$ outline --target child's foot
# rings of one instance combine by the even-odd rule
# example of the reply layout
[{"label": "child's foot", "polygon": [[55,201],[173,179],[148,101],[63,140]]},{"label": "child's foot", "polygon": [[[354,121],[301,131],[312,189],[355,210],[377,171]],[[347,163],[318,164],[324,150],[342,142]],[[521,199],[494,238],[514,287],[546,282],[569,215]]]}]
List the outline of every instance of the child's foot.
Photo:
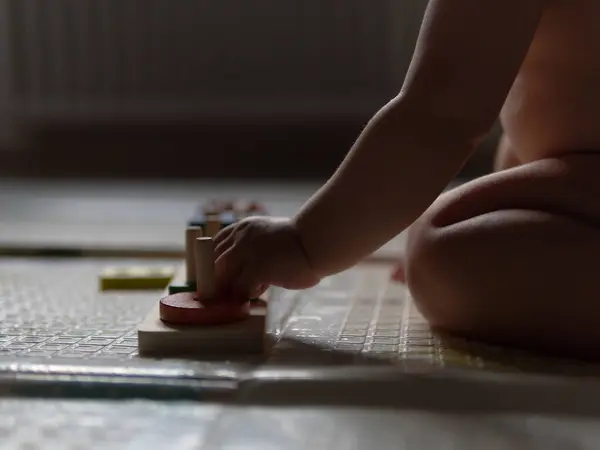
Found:
[{"label": "child's foot", "polygon": [[404,258],[400,258],[400,259],[396,266],[395,266],[391,276],[391,280],[396,282],[405,283],[406,281],[405,267],[405,263]]}]

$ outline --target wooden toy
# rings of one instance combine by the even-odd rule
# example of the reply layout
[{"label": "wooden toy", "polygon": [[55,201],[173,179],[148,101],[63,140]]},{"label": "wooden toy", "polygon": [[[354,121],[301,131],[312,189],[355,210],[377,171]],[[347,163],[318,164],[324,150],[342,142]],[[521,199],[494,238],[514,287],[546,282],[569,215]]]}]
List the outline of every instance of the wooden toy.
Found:
[{"label": "wooden toy", "polygon": [[157,290],[164,289],[169,283],[176,273],[176,267],[171,267],[132,266],[134,267],[110,267],[106,268],[99,274],[100,291],[129,290]]},{"label": "wooden toy", "polygon": [[[260,354],[269,350],[271,341],[268,330],[269,301],[272,293],[268,291],[259,299],[227,298],[226,294],[216,292],[214,282],[214,244],[212,239],[218,230],[231,223],[232,211],[210,210],[206,216],[207,207],[189,221],[186,231],[186,255],[185,264],[168,286],[163,295],[138,328],[138,349],[140,356],[161,357],[185,357],[202,358],[209,355]],[[237,219],[252,215],[252,211],[234,209],[233,213]],[[278,309],[277,318],[284,318],[291,306]],[[265,210],[257,203],[252,210]],[[231,208],[232,204],[224,204],[220,208]],[[215,202],[209,206],[214,209]],[[215,217],[221,218],[217,223]]]}]

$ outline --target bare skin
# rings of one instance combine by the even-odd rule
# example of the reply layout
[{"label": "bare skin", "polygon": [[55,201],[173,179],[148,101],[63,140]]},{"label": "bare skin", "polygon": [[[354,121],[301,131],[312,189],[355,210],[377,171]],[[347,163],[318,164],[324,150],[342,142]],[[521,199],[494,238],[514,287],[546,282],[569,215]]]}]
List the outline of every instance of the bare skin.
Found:
[{"label": "bare skin", "polygon": [[[253,293],[263,285],[279,285],[293,290],[312,286],[324,277],[349,268],[410,225],[406,262],[406,279],[419,309],[434,327],[473,338],[573,356],[600,358],[600,327],[595,317],[600,289],[600,278],[593,263],[600,252],[600,91],[595,87],[600,73],[600,34],[595,26],[600,18],[600,3],[595,0],[508,0],[487,3],[476,0],[431,0],[411,66],[401,92],[371,120],[336,173],[293,218],[275,221],[262,218],[247,219],[217,235],[217,271],[220,283]],[[504,129],[495,165],[496,172],[441,194],[499,116]]]},{"label": "bare skin", "polygon": [[494,162],[494,171],[500,171],[512,168],[521,165],[521,161],[515,149],[512,145],[510,141],[508,136],[504,134],[500,138]]}]

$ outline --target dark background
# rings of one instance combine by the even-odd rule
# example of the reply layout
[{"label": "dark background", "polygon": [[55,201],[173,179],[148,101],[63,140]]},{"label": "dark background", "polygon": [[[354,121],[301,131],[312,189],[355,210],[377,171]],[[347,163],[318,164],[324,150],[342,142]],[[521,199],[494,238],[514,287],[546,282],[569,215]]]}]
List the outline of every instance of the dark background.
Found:
[{"label": "dark background", "polygon": [[[0,175],[15,177],[76,178],[193,178],[280,179],[327,178],[336,168],[372,114],[398,92],[412,56],[426,0],[327,1],[323,2],[258,0],[213,2],[149,0],[60,0],[55,3],[8,0],[0,11]],[[497,136],[495,131],[461,173],[473,177],[489,170]],[[123,98],[151,111],[152,119],[140,113],[117,114]],[[274,101],[287,113],[253,114],[252,102],[258,105]],[[245,96],[251,98],[244,107],[217,110],[217,106]],[[161,110],[157,98],[182,106],[185,113]],[[106,109],[91,121],[89,117],[100,109],[94,105],[99,99]],[[312,103],[310,113],[302,112],[302,100],[308,98]],[[337,98],[344,114],[334,113]],[[58,104],[61,114],[51,112]],[[323,111],[316,107],[322,99]]]}]

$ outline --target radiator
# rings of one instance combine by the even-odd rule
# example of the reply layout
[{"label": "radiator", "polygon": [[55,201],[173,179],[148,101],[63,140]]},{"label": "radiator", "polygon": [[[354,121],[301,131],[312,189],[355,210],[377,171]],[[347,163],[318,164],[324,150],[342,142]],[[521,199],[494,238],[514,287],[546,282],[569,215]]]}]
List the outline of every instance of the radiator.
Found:
[{"label": "radiator", "polygon": [[402,44],[403,36],[418,27],[423,1],[369,0],[0,0],[4,14],[5,36],[2,86],[13,117],[24,119],[88,118],[203,117],[244,118],[316,117],[362,115],[379,107],[401,86],[401,75],[412,52],[412,43]]}]

